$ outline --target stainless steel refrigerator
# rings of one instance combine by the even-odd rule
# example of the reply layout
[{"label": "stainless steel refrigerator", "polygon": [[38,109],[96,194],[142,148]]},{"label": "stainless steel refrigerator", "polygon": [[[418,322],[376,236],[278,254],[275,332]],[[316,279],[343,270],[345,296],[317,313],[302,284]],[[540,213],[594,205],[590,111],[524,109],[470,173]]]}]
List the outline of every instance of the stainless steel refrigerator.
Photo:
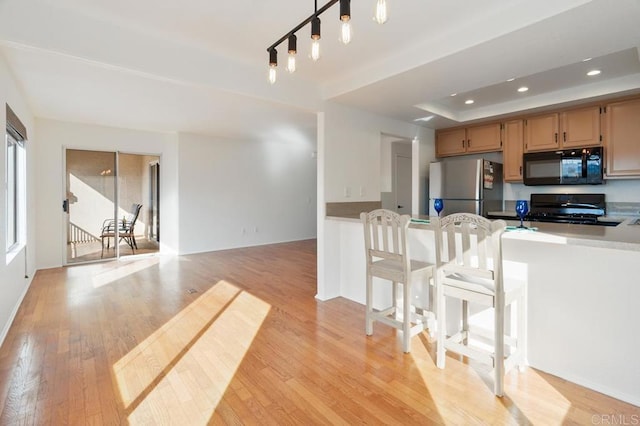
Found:
[{"label": "stainless steel refrigerator", "polygon": [[503,211],[503,173],[502,164],[482,159],[447,159],[448,160],[430,163],[429,173],[429,215],[435,216],[437,214],[433,206],[433,200],[439,198],[443,200],[444,207],[439,216],[460,212],[475,213],[486,217],[488,211]]}]

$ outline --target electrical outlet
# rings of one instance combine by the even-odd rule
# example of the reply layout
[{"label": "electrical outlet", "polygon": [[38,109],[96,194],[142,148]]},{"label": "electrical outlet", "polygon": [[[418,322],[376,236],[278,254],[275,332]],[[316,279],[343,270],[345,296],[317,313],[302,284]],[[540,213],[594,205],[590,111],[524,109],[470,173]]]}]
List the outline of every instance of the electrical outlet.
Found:
[{"label": "electrical outlet", "polygon": [[349,186],[345,186],[344,189],[344,197],[348,198],[351,197],[351,188]]},{"label": "electrical outlet", "polygon": [[359,191],[359,193],[360,197],[364,197],[365,195],[365,188],[364,186],[360,186]]}]

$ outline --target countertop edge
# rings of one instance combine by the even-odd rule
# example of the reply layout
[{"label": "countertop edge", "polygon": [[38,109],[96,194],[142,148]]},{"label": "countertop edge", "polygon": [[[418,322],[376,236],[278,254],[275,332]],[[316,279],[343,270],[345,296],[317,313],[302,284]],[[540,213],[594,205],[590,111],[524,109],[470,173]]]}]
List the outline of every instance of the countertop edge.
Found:
[{"label": "countertop edge", "polygon": [[[620,225],[613,227],[602,227],[592,228],[592,225],[563,225],[564,231],[554,230],[555,224],[548,224],[525,222],[526,225],[542,228],[552,228],[550,229],[539,229],[534,232],[526,232],[508,231],[503,235],[509,239],[517,239],[545,243],[560,244],[629,251],[640,251],[640,225],[629,225],[634,218],[625,218]],[[326,216],[324,220],[355,223],[360,223],[359,217]],[[595,229],[602,231],[603,235],[594,236],[584,234],[580,236],[580,232],[591,231]],[[421,224],[412,224],[411,228],[424,229],[429,227]],[[518,220],[507,220],[508,225],[520,225]],[[427,220],[427,216],[421,215],[414,217]]]}]

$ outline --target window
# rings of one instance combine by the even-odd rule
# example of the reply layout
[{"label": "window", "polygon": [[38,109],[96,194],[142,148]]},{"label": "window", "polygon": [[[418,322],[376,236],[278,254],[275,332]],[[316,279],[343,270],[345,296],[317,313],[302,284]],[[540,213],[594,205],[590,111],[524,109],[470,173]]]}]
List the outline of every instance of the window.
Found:
[{"label": "window", "polygon": [[25,242],[26,226],[26,184],[25,186],[26,175],[25,171],[26,165],[26,159],[24,143],[26,138],[26,129],[7,105],[6,151],[5,178],[6,210],[6,251],[11,252]]},{"label": "window", "polygon": [[18,241],[18,226],[17,219],[18,215],[17,208],[17,178],[16,174],[17,168],[17,141],[7,133],[6,137],[7,147],[6,158],[7,162],[6,167],[6,190],[7,198],[6,202],[7,208],[7,216],[6,243],[8,252]]}]

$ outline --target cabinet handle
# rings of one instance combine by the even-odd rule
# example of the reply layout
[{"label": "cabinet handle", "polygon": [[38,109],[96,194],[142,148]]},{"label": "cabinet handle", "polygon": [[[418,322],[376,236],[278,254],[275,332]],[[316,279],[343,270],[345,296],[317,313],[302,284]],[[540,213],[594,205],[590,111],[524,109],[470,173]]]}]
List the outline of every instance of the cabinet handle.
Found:
[{"label": "cabinet handle", "polygon": [[465,140],[462,140],[462,148],[465,148]]},{"label": "cabinet handle", "polygon": [[522,166],[519,167],[519,173],[521,177],[522,175]]},{"label": "cabinet handle", "polygon": [[555,133],[555,142],[557,145],[558,141],[558,133]]},{"label": "cabinet handle", "polygon": [[567,139],[566,138],[566,132],[567,131],[563,132],[563,140],[565,143]]}]

